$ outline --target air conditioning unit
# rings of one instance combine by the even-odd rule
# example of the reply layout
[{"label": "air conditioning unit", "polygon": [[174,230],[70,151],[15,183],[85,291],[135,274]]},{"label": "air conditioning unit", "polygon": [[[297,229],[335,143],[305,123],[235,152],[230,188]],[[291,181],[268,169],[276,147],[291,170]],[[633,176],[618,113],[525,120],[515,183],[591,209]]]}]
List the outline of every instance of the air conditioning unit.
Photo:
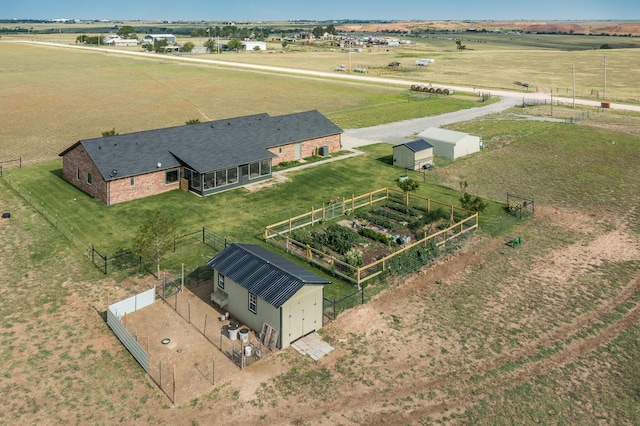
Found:
[{"label": "air conditioning unit", "polygon": [[325,157],[329,156],[329,147],[326,145],[319,147],[319,155],[323,157]]}]

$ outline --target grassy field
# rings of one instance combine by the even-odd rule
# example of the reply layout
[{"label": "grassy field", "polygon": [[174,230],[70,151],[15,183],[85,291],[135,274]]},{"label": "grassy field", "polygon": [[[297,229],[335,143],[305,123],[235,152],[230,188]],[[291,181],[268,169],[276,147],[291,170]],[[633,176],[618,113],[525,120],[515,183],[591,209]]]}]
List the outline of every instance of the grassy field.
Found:
[{"label": "grassy field", "polygon": [[[638,419],[640,304],[640,174],[640,117],[636,114],[598,113],[576,124],[527,121],[515,114],[549,115],[546,109],[536,106],[450,127],[482,135],[485,148],[478,154],[453,162],[438,160],[419,193],[455,203],[459,181],[468,180],[471,192],[503,201],[506,190],[536,199],[536,217],[508,229],[500,229],[500,204],[491,204],[477,235],[464,243],[461,251],[411,277],[387,277],[387,289],[364,305],[346,312],[323,329],[323,337],[337,349],[317,364],[289,349],[239,374],[200,397],[174,408],[107,328],[101,315],[109,304],[149,287],[145,277],[104,276],[74,249],[30,204],[1,182],[0,203],[13,217],[0,221],[0,269],[6,282],[0,287],[1,397],[0,424],[200,424],[242,422],[261,424],[636,424]],[[275,97],[260,98],[246,88],[256,88],[262,75],[230,72],[214,84],[199,78],[180,95],[179,84],[213,73],[210,68],[132,60],[110,55],[88,55],[24,46],[20,50],[0,41],[0,52],[7,55],[0,106],[12,133],[0,141],[5,156],[31,151],[29,159],[48,158],[61,145],[114,127],[121,132],[153,127],[180,111],[170,126],[194,117],[199,106],[212,118],[235,115],[233,107],[249,112],[283,113],[313,104],[311,98],[277,96],[278,90],[291,90],[291,79],[273,80],[266,90]],[[65,185],[59,178],[60,161],[46,161],[9,173],[80,234],[115,250],[123,246],[138,223],[160,206],[170,210],[185,230],[206,226],[238,240],[253,241],[264,225],[309,209],[336,196],[356,194],[390,184],[399,174],[390,166],[391,147],[375,144],[365,149],[367,155],[288,173],[291,181],[252,193],[239,189],[203,199],[176,192],[107,208]],[[344,114],[339,119],[360,122],[358,107],[394,94],[396,90],[296,78],[295,84],[326,95],[324,112]],[[130,68],[126,94],[139,90],[139,97],[108,101],[113,82],[92,79],[91,74],[107,76],[119,73]],[[227,104],[209,99],[227,99],[230,80],[242,102]],[[525,243],[515,250],[505,245],[509,236],[520,235]],[[398,114],[395,103],[386,101],[389,115]],[[56,70],[48,80],[39,66]],[[558,108],[553,115],[573,115],[571,110]],[[127,101],[134,104],[131,109],[115,110]],[[371,109],[377,117],[385,109],[380,106]],[[171,99],[165,111],[162,95]],[[41,103],[52,119],[36,107]],[[333,96],[345,103],[333,106]],[[63,68],[65,61],[79,66]]]},{"label": "grassy field", "polygon": [[[22,157],[27,161],[50,159],[80,139],[99,137],[103,131],[115,128],[118,133],[124,133],[180,125],[193,118],[204,121],[266,112],[273,115],[316,109],[328,115],[343,128],[374,125],[381,110],[390,111],[387,121],[429,115],[475,106],[477,98],[470,96],[444,97],[420,100],[408,97],[408,88],[378,86],[370,84],[316,79],[311,80],[295,76],[281,76],[252,71],[233,70],[203,65],[189,65],[168,61],[125,58],[115,55],[0,42],[5,72],[0,74],[0,113],[7,119],[0,137],[0,161]],[[291,92],[302,96],[290,97]]]}]

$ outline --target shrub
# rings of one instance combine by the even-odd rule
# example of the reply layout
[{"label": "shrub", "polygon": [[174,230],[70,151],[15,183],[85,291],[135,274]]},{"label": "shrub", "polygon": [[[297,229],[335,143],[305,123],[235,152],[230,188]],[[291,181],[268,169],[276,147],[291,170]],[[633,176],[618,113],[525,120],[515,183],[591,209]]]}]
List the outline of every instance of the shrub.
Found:
[{"label": "shrub", "polygon": [[363,255],[362,251],[354,247],[353,247],[346,253],[345,254],[345,259],[348,264],[355,267],[361,267],[363,264]]}]

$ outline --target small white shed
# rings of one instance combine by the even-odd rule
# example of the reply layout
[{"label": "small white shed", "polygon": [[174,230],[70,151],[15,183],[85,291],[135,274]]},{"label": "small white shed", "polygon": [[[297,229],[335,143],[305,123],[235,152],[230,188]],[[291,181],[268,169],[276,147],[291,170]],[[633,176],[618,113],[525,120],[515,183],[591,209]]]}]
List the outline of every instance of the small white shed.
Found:
[{"label": "small white shed", "polygon": [[482,145],[481,137],[467,133],[432,127],[425,130],[418,135],[433,146],[434,151],[434,155],[443,156],[452,159],[459,158],[479,151]]},{"label": "small white shed", "polygon": [[396,145],[393,148],[393,165],[399,167],[410,170],[418,170],[433,165],[433,160],[434,154],[432,145],[423,139],[417,140]]}]

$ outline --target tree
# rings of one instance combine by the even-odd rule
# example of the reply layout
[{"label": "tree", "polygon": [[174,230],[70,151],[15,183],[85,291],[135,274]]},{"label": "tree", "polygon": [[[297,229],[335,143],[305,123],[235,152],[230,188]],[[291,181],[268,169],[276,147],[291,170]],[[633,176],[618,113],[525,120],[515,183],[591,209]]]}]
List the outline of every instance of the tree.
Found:
[{"label": "tree", "polygon": [[337,35],[337,32],[334,25],[333,24],[326,26],[326,32],[332,35]]},{"label": "tree", "polygon": [[196,124],[200,123],[200,120],[197,118],[193,119],[190,119],[185,122],[186,125],[189,125]]},{"label": "tree", "polygon": [[398,179],[396,182],[397,186],[406,194],[406,193],[416,191],[419,187],[420,186],[419,182],[413,179],[409,178],[407,179]]},{"label": "tree", "polygon": [[133,27],[128,25],[124,25],[126,26],[123,26],[118,30],[117,35],[125,39],[137,39],[137,36]]},{"label": "tree", "polygon": [[168,42],[167,40],[163,38],[164,39],[154,39],[153,46],[154,51],[157,53],[165,53],[166,51],[166,46],[168,46]]},{"label": "tree", "polygon": [[118,135],[118,134],[115,129],[115,128],[110,129],[112,130],[108,130],[101,133],[102,135],[102,137],[107,137],[114,136]]},{"label": "tree", "polygon": [[207,47],[211,52],[217,52],[217,41],[211,38],[204,42],[203,46]]},{"label": "tree", "polygon": [[459,40],[456,40],[457,49],[460,50],[465,50],[467,46],[462,44],[462,40],[458,39]]},{"label": "tree", "polygon": [[286,41],[283,41],[281,44],[283,49],[286,48],[288,48],[286,47],[290,44]]},{"label": "tree", "polygon": [[164,215],[160,211],[156,211],[154,215],[141,225],[133,241],[132,250],[134,254],[140,257],[143,267],[149,267],[155,262],[157,269],[158,279],[160,275],[160,264],[166,253],[171,249],[175,235],[176,229],[176,225],[175,221],[172,217]]},{"label": "tree", "polygon": [[319,38],[323,36],[325,31],[321,26],[316,26],[318,27],[313,28],[312,33],[314,37]]},{"label": "tree", "polygon": [[242,42],[238,39],[231,39],[227,44],[227,48],[230,50],[235,50],[236,52],[242,49]]},{"label": "tree", "polygon": [[467,180],[460,183],[460,188],[462,192],[462,197],[460,198],[461,206],[465,209],[471,211],[480,213],[486,209],[487,203],[483,202],[481,198],[477,196],[475,197],[471,196],[466,190],[468,186]]},{"label": "tree", "polygon": [[190,42],[185,42],[180,49],[181,53],[182,52],[188,53],[192,51],[195,46],[194,43]]}]

